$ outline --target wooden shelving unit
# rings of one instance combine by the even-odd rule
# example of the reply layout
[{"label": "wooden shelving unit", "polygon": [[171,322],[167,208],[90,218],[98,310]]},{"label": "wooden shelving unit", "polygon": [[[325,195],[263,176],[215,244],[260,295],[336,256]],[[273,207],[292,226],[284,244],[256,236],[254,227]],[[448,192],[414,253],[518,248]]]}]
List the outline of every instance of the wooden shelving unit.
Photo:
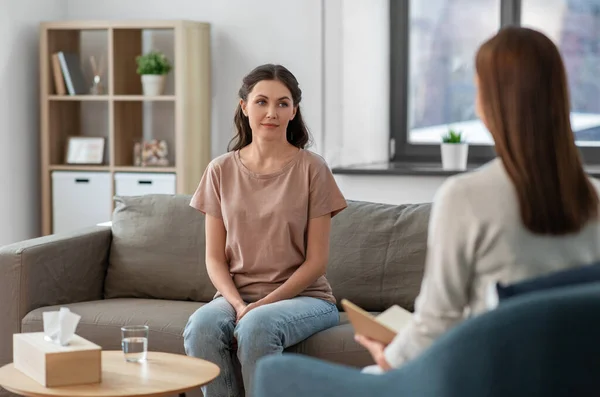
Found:
[{"label": "wooden shelving unit", "polygon": [[[53,234],[52,173],[61,171],[109,173],[113,182],[110,196],[105,198],[112,203],[115,192],[115,173],[171,173],[175,175],[176,193],[189,194],[194,191],[210,159],[211,93],[210,24],[180,20],[158,20],[154,21],[69,21],[43,22],[40,27],[40,85],[41,184],[42,234]],[[57,95],[54,81],[51,56],[60,51],[79,54],[85,76],[89,55],[104,59],[105,68],[104,84],[106,95]],[[168,77],[164,95],[156,96],[143,96],[140,77],[136,72],[136,56],[155,48],[163,50],[174,66]],[[106,146],[104,163],[100,165],[69,165],[65,163],[68,136],[101,136],[105,138]],[[136,141],[153,138],[164,139],[168,141],[170,165],[166,167],[134,167],[133,146]],[[88,72],[89,84],[91,88],[92,79]]]}]

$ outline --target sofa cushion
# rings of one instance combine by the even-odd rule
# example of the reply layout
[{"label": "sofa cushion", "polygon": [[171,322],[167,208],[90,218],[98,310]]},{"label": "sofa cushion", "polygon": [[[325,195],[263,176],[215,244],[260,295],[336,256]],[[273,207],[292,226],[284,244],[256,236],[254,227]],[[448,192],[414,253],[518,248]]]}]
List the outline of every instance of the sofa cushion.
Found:
[{"label": "sofa cushion", "polygon": [[300,343],[290,347],[285,351],[303,354],[328,361],[351,366],[359,367],[363,367],[374,364],[369,352],[354,340],[354,330],[348,320],[346,313],[341,312],[340,315],[340,324],[336,326],[317,333]]},{"label": "sofa cushion", "polygon": [[[63,306],[82,317],[75,333],[99,345],[105,350],[121,350],[121,326],[128,325],[147,324],[150,329],[147,348],[152,351],[161,351],[185,355],[183,344],[183,331],[189,316],[204,303],[143,299],[107,299],[109,300],[94,301],[39,308],[27,314],[22,321],[22,332],[43,332],[42,312],[58,310]],[[345,313],[340,313],[340,325],[318,333],[286,350],[305,354],[348,365],[365,366],[373,363],[369,353],[353,340],[353,332]]]},{"label": "sofa cushion", "polygon": [[[191,195],[148,195],[136,197],[117,197],[113,221],[113,237],[105,286],[105,298],[153,298],[173,300],[188,300],[204,302],[211,300],[215,291],[205,269],[204,215],[189,206]],[[394,205],[354,201],[349,200],[347,208],[332,219],[330,254],[327,276],[339,305],[342,298],[348,299],[367,310],[381,312],[396,303],[412,311],[415,298],[419,291],[424,267],[430,204]]]},{"label": "sofa cushion", "polygon": [[348,201],[348,208],[333,218],[330,248],[330,259],[326,274],[338,303],[344,297],[368,311],[383,311],[395,303],[411,311],[414,307],[414,301],[419,292],[424,269],[430,208],[431,204],[393,205],[352,201]]},{"label": "sofa cushion", "polygon": [[113,236],[104,291],[106,298],[153,298],[175,300],[210,301],[216,292],[207,274],[205,263],[204,215],[188,205],[192,196],[180,195],[149,195],[130,197],[115,197],[116,206],[112,221],[112,232]]}]

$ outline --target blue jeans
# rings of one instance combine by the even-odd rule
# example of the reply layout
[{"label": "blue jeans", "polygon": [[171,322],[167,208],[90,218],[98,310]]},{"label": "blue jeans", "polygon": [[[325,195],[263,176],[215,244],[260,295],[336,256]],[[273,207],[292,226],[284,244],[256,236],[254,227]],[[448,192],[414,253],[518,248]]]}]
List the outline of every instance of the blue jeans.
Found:
[{"label": "blue jeans", "polygon": [[[215,380],[202,388],[205,397],[236,397],[250,394],[257,360],[266,355],[282,353],[285,348],[292,346],[320,331],[339,324],[339,314],[335,304],[320,299],[309,297],[298,297],[258,307],[249,312],[236,325],[236,311],[223,297],[219,297],[198,309],[189,319],[183,334],[186,354],[213,362],[219,366],[221,373]],[[240,371],[243,382],[239,379]]]}]

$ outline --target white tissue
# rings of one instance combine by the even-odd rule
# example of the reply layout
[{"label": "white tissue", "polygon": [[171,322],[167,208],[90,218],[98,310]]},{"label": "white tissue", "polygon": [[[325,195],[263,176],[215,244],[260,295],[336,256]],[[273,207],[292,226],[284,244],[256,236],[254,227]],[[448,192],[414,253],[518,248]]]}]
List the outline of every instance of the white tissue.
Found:
[{"label": "white tissue", "polygon": [[43,324],[45,339],[49,341],[66,347],[75,333],[76,328],[81,318],[82,317],[72,312],[67,308],[60,308],[60,311],[46,312],[43,313]]}]

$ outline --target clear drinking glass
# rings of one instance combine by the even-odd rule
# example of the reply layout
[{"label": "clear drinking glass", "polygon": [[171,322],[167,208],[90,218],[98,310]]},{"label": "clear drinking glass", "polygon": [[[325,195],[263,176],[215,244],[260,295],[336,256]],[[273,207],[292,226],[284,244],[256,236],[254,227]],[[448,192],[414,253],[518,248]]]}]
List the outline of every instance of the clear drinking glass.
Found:
[{"label": "clear drinking glass", "polygon": [[146,325],[131,325],[121,327],[122,335],[122,349],[124,353],[125,360],[129,362],[139,362],[146,359],[147,353],[149,327]]}]

